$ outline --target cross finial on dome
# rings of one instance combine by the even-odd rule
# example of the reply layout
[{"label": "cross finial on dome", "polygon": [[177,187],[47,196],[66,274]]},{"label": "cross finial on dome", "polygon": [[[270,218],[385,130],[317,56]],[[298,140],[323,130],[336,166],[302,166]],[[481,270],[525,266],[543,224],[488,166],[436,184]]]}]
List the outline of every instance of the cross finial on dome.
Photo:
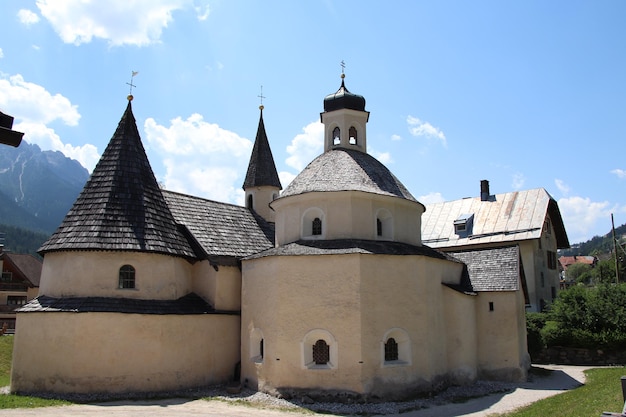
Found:
[{"label": "cross finial on dome", "polygon": [[134,97],[133,98],[132,91],[133,87],[137,87],[133,84],[133,79],[138,73],[138,71],[132,71],[131,74],[131,79],[129,83],[125,83],[130,86],[129,94],[126,98],[130,101],[132,101]]},{"label": "cross finial on dome", "polygon": [[343,59],[340,63],[340,65],[342,68],[342,72],[341,77],[342,79],[345,78],[345,74],[344,72],[346,64],[345,63]]}]

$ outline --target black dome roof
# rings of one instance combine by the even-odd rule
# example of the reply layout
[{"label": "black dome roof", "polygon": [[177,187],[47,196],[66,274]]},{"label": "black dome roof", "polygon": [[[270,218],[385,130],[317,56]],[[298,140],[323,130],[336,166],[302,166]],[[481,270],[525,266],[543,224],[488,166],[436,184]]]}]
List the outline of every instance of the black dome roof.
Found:
[{"label": "black dome roof", "polygon": [[341,109],[349,109],[361,111],[365,111],[365,99],[363,96],[351,93],[345,86],[344,80],[342,76],[342,82],[341,86],[337,92],[327,95],[324,99],[324,110],[328,112]]}]

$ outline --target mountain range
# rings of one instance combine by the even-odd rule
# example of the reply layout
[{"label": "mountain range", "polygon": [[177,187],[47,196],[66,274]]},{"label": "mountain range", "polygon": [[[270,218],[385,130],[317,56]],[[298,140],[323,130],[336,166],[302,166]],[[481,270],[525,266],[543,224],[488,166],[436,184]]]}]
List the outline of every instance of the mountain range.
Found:
[{"label": "mountain range", "polygon": [[49,235],[57,228],[73,204],[89,177],[89,172],[78,161],[68,158],[59,151],[42,151],[39,146],[22,141],[19,147],[0,146],[0,224],[18,227],[24,229]]}]

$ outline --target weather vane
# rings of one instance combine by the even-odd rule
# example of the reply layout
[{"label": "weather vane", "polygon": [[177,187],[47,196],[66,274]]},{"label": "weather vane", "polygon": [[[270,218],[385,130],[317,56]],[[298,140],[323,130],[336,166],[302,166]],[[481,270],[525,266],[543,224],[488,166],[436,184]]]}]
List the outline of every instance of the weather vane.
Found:
[{"label": "weather vane", "polygon": [[260,98],[260,101],[261,103],[259,107],[261,111],[262,110],[264,109],[263,103],[263,99],[267,97],[263,96],[262,90],[263,88],[261,84],[261,91],[260,95],[256,96]]},{"label": "weather vane", "polygon": [[346,64],[345,63],[343,59],[340,63],[341,68],[342,66],[342,70],[341,77],[342,79],[346,77],[345,76],[344,72]]},{"label": "weather vane", "polygon": [[132,91],[133,87],[137,87],[133,84],[133,79],[138,73],[138,71],[132,71],[131,74],[131,78],[130,83],[125,83],[130,86],[129,91],[128,99],[129,101],[133,99]]}]

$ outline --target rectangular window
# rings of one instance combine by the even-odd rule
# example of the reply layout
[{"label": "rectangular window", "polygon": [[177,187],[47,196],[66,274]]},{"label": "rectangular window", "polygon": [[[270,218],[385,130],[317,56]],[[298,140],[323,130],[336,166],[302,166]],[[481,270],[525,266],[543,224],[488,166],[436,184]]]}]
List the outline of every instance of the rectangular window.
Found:
[{"label": "rectangular window", "polygon": [[548,267],[550,269],[556,269],[557,267],[557,263],[556,252],[552,251],[547,251],[547,255]]},{"label": "rectangular window", "polygon": [[1,281],[6,282],[11,282],[12,280],[12,272],[4,271],[6,272],[2,272]]},{"label": "rectangular window", "polygon": [[26,296],[8,296],[7,301],[7,305],[22,305],[26,304],[27,300]]}]

